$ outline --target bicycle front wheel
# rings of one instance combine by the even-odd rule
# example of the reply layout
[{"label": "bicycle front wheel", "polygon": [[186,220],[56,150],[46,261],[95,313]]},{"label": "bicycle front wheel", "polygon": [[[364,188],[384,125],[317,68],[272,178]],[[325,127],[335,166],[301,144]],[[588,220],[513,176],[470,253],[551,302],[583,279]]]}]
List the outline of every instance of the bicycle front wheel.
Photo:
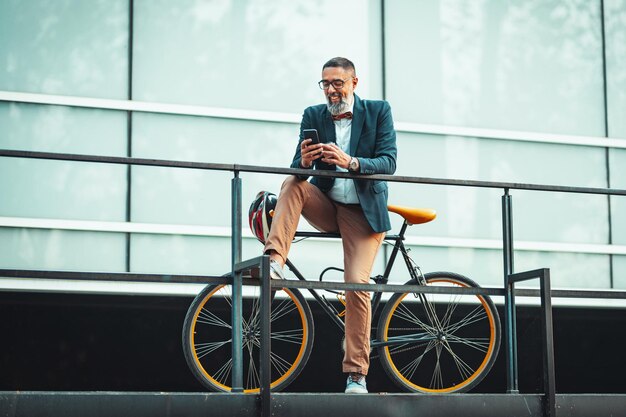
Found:
[{"label": "bicycle front wheel", "polygon": [[[183,327],[183,345],[185,358],[192,372],[205,387],[217,391],[231,391],[232,369],[232,328],[231,323],[232,285],[207,286],[198,294],[187,313]],[[297,290],[285,288],[272,293],[271,316],[271,390],[276,391],[283,389],[293,381],[304,367],[310,355],[313,342],[313,321],[310,309],[301,293]],[[259,392],[260,312],[259,287],[246,286],[242,304],[243,310],[242,338],[244,367],[243,372],[244,392],[250,393]]]},{"label": "bicycle front wheel", "polygon": [[[485,295],[397,293],[390,298],[381,314],[377,332],[380,357],[383,367],[392,380],[403,389],[410,392],[439,393],[466,392],[476,386],[490,370],[496,360],[501,338],[501,328],[498,313],[491,299]],[[476,283],[462,275],[446,272],[425,273],[427,286],[478,287]],[[406,284],[415,284],[414,280]]]}]

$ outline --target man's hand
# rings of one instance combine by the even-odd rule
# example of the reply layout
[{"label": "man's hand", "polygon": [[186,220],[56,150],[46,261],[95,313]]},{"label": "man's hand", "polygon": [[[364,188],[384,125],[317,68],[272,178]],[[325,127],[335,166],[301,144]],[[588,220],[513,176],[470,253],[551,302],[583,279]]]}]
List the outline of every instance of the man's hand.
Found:
[{"label": "man's hand", "polygon": [[351,157],[340,148],[334,143],[322,144],[323,150],[322,161],[329,164],[333,164],[344,169],[348,169]]},{"label": "man's hand", "polygon": [[322,148],[323,145],[319,143],[317,144],[311,144],[312,140],[310,139],[306,139],[301,142],[301,161],[300,163],[303,168],[310,168],[315,160],[322,156],[323,149]]}]

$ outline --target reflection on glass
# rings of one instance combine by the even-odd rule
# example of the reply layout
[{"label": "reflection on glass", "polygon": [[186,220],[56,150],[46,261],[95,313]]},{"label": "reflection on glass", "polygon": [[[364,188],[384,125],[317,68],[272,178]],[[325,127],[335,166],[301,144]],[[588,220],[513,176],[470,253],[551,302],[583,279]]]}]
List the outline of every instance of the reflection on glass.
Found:
[{"label": "reflection on glass", "polygon": [[[261,0],[224,1],[168,0],[136,0],[134,4],[134,98],[141,100],[195,104],[220,107],[267,110],[298,113],[307,106],[320,102],[323,96],[316,84],[320,77],[322,64],[334,56],[346,56],[354,61],[361,81],[358,92],[371,99],[380,95],[379,5],[375,2],[351,0],[338,4],[334,1],[280,0],[270,2]],[[350,17],[340,19],[337,14]]]},{"label": "reflection on glass", "polygon": [[0,216],[38,218],[114,221],[124,221],[126,217],[126,176],[127,170],[125,166],[27,159],[9,158],[0,158]]},{"label": "reflection on glass", "polygon": [[0,136],[0,148],[46,152],[70,153],[113,156],[126,156],[127,149],[126,130],[126,112],[95,109],[88,109],[50,105],[40,105],[5,102],[0,102],[0,125],[2,129]]},{"label": "reflection on glass", "polygon": [[[550,268],[552,288],[610,288],[609,256],[603,255],[572,253],[521,251],[517,250],[514,255],[515,271],[519,272],[541,268]],[[504,283],[502,254],[501,250],[493,250],[462,248],[444,248],[412,246],[411,255],[424,272],[439,271],[451,271],[459,273],[472,279],[482,286],[491,286],[502,287]],[[395,272],[394,281],[403,282],[404,276]],[[538,281],[529,281],[528,285],[538,286]]]},{"label": "reflection on glass", "polygon": [[18,269],[28,269],[81,271],[124,272],[126,265],[126,238],[124,234],[118,233],[106,233],[12,228],[0,228],[0,264],[1,268]]},{"label": "reflection on glass", "polygon": [[[482,286],[502,286],[503,278],[502,255],[501,251],[464,248],[450,248],[409,245],[411,249],[410,255],[423,272],[447,271],[461,274],[470,278]],[[404,283],[410,279],[405,267],[401,260],[396,262],[390,280],[394,283]]]},{"label": "reflection on glass", "polygon": [[229,238],[223,238],[171,235],[152,235],[132,234],[131,239],[131,272],[168,274],[222,275],[231,269],[230,244]]},{"label": "reflection on glass", "polygon": [[603,136],[604,130],[601,28],[599,1],[571,0],[555,2],[481,0],[440,0],[442,1],[386,2],[386,19],[387,89],[389,99],[394,105],[396,120],[424,123]]},{"label": "reflection on glass", "polygon": [[[398,175],[508,182],[597,187],[606,187],[605,150],[600,148],[479,139],[475,138],[410,134],[399,134]],[[514,210],[514,237],[519,240],[608,244],[608,209],[606,197],[563,193],[529,192],[511,190]],[[485,189],[465,187],[440,187],[395,183],[390,184],[390,200],[391,204],[436,208],[439,217],[433,222],[409,228],[409,233],[417,235],[501,239],[501,197],[504,191],[500,189]],[[554,161],[558,161],[558,169],[554,169]]]},{"label": "reflection on glass", "polygon": [[[552,288],[580,288],[599,289],[610,288],[610,259],[608,255],[572,253],[517,251],[515,253],[515,271],[526,271],[541,268],[550,268],[550,276]],[[538,280],[532,284],[538,287]]]},{"label": "reflection on glass", "polygon": [[[298,141],[298,126],[293,124],[265,123],[260,122],[178,116],[169,116],[150,114],[133,114],[133,156],[137,157],[218,163],[258,165],[288,167]],[[134,167],[132,178],[132,221],[195,224],[230,227],[231,172]],[[284,176],[243,174],[243,206],[245,210],[258,191],[267,190],[278,194]]]},{"label": "reflection on glass", "polygon": [[5,0],[0,3],[0,77],[0,90],[111,98],[123,99],[127,97],[128,49],[128,0],[87,1],[79,0],[54,1],[46,0],[31,0],[27,1]]},{"label": "reflection on glass", "polygon": [[[0,216],[122,221],[126,219],[126,166],[30,159],[0,158]],[[0,103],[0,148],[35,151],[121,156],[126,156],[126,114],[122,112],[54,106],[10,103]]]}]

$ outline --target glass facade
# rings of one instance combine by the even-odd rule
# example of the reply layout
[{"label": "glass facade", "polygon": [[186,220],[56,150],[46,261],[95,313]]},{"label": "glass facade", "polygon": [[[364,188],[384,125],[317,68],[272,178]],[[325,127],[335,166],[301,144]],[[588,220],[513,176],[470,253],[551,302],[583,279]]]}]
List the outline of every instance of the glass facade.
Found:
[{"label": "glass facade", "polygon": [[[0,200],[0,216],[112,221],[126,221],[127,167],[119,165],[76,163],[46,160],[3,158],[0,164],[0,189],[2,193]],[[0,102],[0,124],[3,128],[0,134],[0,148],[18,150],[117,156],[125,156],[127,144],[126,135],[126,113],[94,109],[82,109],[60,106],[38,105]]]},{"label": "glass facade", "polygon": [[126,264],[125,235],[120,233],[84,232],[60,230],[47,230],[16,228],[0,228],[0,262],[2,268],[15,269],[34,269],[105,272],[115,272],[124,271]]},{"label": "glass facade", "polygon": [[[376,1],[347,0],[339,6],[331,0],[313,2],[282,0],[272,2],[255,0],[233,1],[206,1],[186,0],[174,2],[166,0],[135,0],[133,97],[138,100],[202,105],[216,107],[265,110],[297,113],[320,98],[318,85],[321,64],[329,58],[329,53],[339,56],[349,56],[360,65],[360,78],[367,79],[361,92],[367,97],[380,97],[381,91],[380,69],[377,63],[381,62],[380,34],[380,4]],[[350,34],[350,42],[338,42],[337,29],[328,24],[337,19],[338,10],[350,10],[350,19],[341,19],[341,32]]]},{"label": "glass facade", "polygon": [[421,123],[600,136],[604,136],[603,82],[602,73],[602,39],[599,1],[571,0],[549,2],[516,0],[506,1],[441,0],[437,1],[386,1],[385,35],[387,56],[387,98],[394,106],[396,119]]},{"label": "glass facade", "polygon": [[[626,0],[560,0],[551,2],[482,0],[349,0],[344,2],[292,0],[268,1],[63,0],[0,1],[0,93],[36,93],[45,95],[38,105],[10,97],[0,100],[0,149],[24,150],[282,167],[290,165],[298,134],[297,118],[307,106],[320,103],[323,96],[317,85],[322,64],[333,56],[347,56],[355,62],[359,79],[357,94],[364,98],[389,100],[398,127],[398,175],[409,176],[626,189],[626,150],[623,145],[605,147],[577,143],[577,137],[626,139]],[[0,157],[0,268],[118,271],[222,275],[230,267],[230,172],[70,162]],[[626,288],[626,255],[611,255],[611,244],[621,250],[626,244],[626,197],[513,190],[514,238],[523,248],[516,251],[516,270],[551,267],[555,287],[596,288]],[[493,189],[392,183],[390,187],[390,204],[436,208],[437,221],[409,228],[409,243],[423,271],[450,270],[464,274],[484,285],[502,286],[501,189]],[[342,267],[340,242],[309,239],[294,245],[291,257],[306,276],[317,277],[325,264]],[[177,104],[232,112],[229,118],[96,108],[82,99],[129,99],[152,105]],[[512,140],[420,132],[420,125],[568,135],[570,141]],[[279,191],[284,176],[242,173],[244,202],[250,202],[259,190]],[[128,222],[174,226],[172,234],[102,232],[110,222]],[[86,231],[75,231],[15,226],[15,219],[83,220]],[[244,214],[244,259],[258,255],[262,246],[247,233],[247,218]],[[175,225],[209,228],[206,236],[190,236],[176,232]],[[46,103],[46,95],[70,96],[76,104],[69,106]],[[373,274],[383,273],[386,250],[378,256]],[[399,282],[408,279],[401,267],[392,279]],[[338,19],[338,8],[350,11],[350,19]],[[392,214],[394,229],[400,225],[400,217]],[[312,230],[303,219],[301,229]]]},{"label": "glass facade", "polygon": [[0,85],[0,90],[79,96],[123,99],[127,97],[128,85],[129,0],[93,1],[72,0],[58,1],[37,0],[33,1],[7,0],[0,3]]}]

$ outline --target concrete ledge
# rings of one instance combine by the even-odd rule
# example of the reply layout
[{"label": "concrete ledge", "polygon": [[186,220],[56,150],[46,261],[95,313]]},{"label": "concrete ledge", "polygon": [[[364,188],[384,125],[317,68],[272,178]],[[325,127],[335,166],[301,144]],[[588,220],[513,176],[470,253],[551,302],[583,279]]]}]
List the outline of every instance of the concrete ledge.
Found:
[{"label": "concrete ledge", "polygon": [[[0,392],[0,416],[23,417],[33,417],[57,415],[66,417],[109,416],[157,417],[162,416],[226,416],[231,417],[260,415],[259,397],[255,395],[215,393],[86,392],[6,392]],[[538,394],[457,394],[447,395],[383,394],[353,395],[321,393],[277,393],[272,395],[272,416],[276,417],[337,415],[388,416],[461,416],[465,417],[484,416],[542,416],[542,396]],[[592,416],[597,417],[626,415],[626,394],[558,394],[557,399],[557,416],[562,417]]]}]

